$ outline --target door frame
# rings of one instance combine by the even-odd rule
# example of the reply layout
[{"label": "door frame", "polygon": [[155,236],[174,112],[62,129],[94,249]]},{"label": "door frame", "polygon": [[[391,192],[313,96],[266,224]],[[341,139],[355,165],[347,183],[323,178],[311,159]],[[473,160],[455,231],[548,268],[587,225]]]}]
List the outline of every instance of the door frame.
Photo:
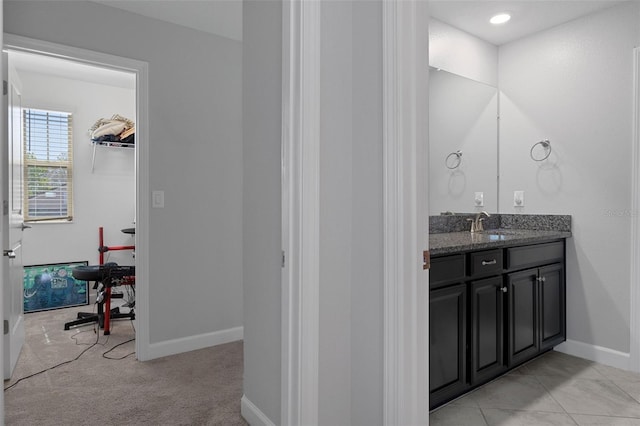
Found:
[{"label": "door frame", "polygon": [[384,250],[384,357],[383,413],[385,425],[428,425],[429,342],[429,297],[428,262],[423,253],[428,247],[428,17],[428,2],[407,0],[403,1],[383,1],[383,72]]},{"label": "door frame", "polygon": [[18,51],[65,59],[80,63],[132,73],[136,74],[136,142],[135,147],[136,169],[136,206],[135,210],[136,232],[136,255],[135,259],[136,273],[136,317],[137,321],[135,345],[137,359],[141,361],[150,359],[149,320],[149,287],[148,283],[149,269],[149,196],[148,109],[148,63],[136,60],[35,39],[4,33],[3,38],[3,49]]},{"label": "door frame", "polygon": [[[381,1],[383,32],[383,144],[384,286],[383,401],[383,421],[385,425],[411,424],[418,425],[428,424],[428,273],[423,270],[423,252],[428,246],[428,186],[427,181],[428,122],[428,15],[427,4],[418,0]],[[283,5],[282,122],[282,248],[286,259],[282,271],[282,322],[281,425],[318,424],[319,264],[319,159],[321,2],[285,1]]]},{"label": "door frame", "polygon": [[320,96],[321,1],[284,1],[282,8],[283,17],[282,86],[282,193],[282,246],[283,250],[281,324],[281,425],[288,426],[318,424],[319,367],[318,362],[319,336],[319,223],[320,211],[319,188]]},{"label": "door frame", "polygon": [[633,48],[633,98],[634,102],[633,109],[632,152],[631,207],[630,215],[631,219],[631,250],[630,293],[630,342],[629,369],[636,372],[640,372],[640,259],[640,48]]}]

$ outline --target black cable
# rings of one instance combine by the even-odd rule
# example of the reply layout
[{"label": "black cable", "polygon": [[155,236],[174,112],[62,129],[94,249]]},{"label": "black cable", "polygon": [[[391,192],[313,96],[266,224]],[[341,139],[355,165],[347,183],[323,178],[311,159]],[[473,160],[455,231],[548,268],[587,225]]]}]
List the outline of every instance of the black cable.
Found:
[{"label": "black cable", "polygon": [[68,364],[77,360],[85,353],[92,348],[98,344],[100,337],[98,332],[96,341],[77,355],[74,359],[68,360],[48,368],[40,371],[21,378],[12,384],[4,388],[4,392],[12,388],[22,381],[35,376],[54,369],[64,365]]},{"label": "black cable", "polygon": [[121,357],[107,357],[106,355],[118,347],[135,340],[135,338],[133,338],[118,344],[114,346],[113,347],[102,354],[102,357],[107,359],[114,360],[120,360],[132,355],[135,354],[135,351]]},{"label": "black cable", "polygon": [[[109,339],[109,335],[107,335],[107,337],[106,341],[102,343],[96,342],[92,344],[93,343],[79,343],[77,340],[76,336],[77,336],[82,333],[87,333],[85,332],[93,331],[94,333],[98,333],[96,326],[100,322],[98,321],[94,323],[92,328],[80,331],[70,336],[70,339],[74,340],[75,344],[78,345],[96,345],[98,344],[104,346],[108,343]],[[98,303],[94,303],[93,306],[92,310],[92,314],[93,314],[97,315],[95,311],[97,304]],[[98,340],[99,342],[99,338],[98,336]]]},{"label": "black cable", "polygon": [[[116,348],[120,346],[135,340],[135,337],[116,345],[102,354],[102,357],[107,359],[114,360],[121,360],[126,358],[132,355],[135,355],[135,351],[121,357],[107,357],[106,355],[110,352],[114,350]],[[134,323],[133,318],[130,322],[135,335],[135,331],[136,332]]]},{"label": "black cable", "polygon": [[74,340],[75,344],[79,346],[94,345],[96,344],[104,346],[108,343],[108,340],[109,336],[107,336],[107,340],[105,342],[101,343],[94,343],[88,342],[90,343],[84,343],[78,342],[77,338],[80,334],[85,333],[92,331],[96,334],[96,331],[95,326],[91,329],[83,330],[76,333],[70,336],[70,340]]},{"label": "black cable", "polygon": [[[108,342],[110,336],[107,336],[107,340],[103,343],[99,342],[100,337],[98,333],[96,341],[86,348],[77,356],[73,359],[66,361],[40,371],[21,378],[14,383],[5,388],[4,391],[7,391],[22,381],[27,379],[70,363],[79,359],[87,351],[95,346],[100,345],[105,346]],[[102,354],[104,358],[112,360],[120,360],[135,354],[135,351],[124,356],[115,358],[106,356],[109,353],[118,347],[135,340],[135,337],[126,341],[116,345]],[[79,333],[90,331],[86,330],[77,333],[69,338],[75,341],[76,345],[85,345],[85,343],[79,343],[75,338]],[[96,332],[94,327],[94,332]],[[133,321],[132,326],[133,328]]]}]

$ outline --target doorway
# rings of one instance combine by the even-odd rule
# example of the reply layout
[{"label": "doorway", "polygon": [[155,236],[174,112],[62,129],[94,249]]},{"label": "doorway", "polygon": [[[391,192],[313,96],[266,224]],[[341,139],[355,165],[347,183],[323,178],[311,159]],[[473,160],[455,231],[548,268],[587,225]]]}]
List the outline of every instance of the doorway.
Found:
[{"label": "doorway", "polygon": [[[76,201],[76,209],[72,224],[80,225],[84,219],[91,216],[92,209],[86,202],[92,198],[99,208],[104,209],[104,197],[90,197],[92,190],[99,192],[100,187],[109,189],[109,182],[129,180],[127,189],[131,203],[118,225],[114,224],[105,233],[105,245],[128,245],[127,237],[135,249],[135,259],[129,258],[128,263],[136,266],[136,288],[135,307],[137,323],[136,332],[136,357],[140,360],[148,360],[148,287],[147,283],[148,269],[148,196],[148,156],[146,146],[148,135],[147,64],[143,62],[27,38],[4,34],[4,49],[35,61],[58,61],[59,69],[55,66],[40,68],[45,69],[50,78],[61,78],[60,74],[69,76],[70,69],[91,69],[93,73],[85,73],[85,78],[76,75],[74,79],[85,84],[99,85],[108,78],[114,91],[124,93],[129,89],[133,102],[128,113],[136,126],[135,146],[128,152],[93,152],[89,135],[80,129],[74,134],[75,147],[83,146],[88,149],[76,156],[74,164],[93,174],[93,187],[84,187],[85,206],[80,209],[80,201]],[[91,246],[81,259],[97,264],[98,228],[89,221],[82,226],[92,229],[80,237]],[[68,99],[57,102],[55,100],[42,106],[47,109],[73,109]],[[110,260],[124,259],[132,253],[131,252],[108,253]],[[120,230],[135,227],[135,237],[125,235]],[[54,231],[49,224],[39,224],[40,228],[50,226],[43,234],[50,234]],[[73,233],[67,222],[65,232]],[[96,110],[94,120],[101,118]],[[98,97],[94,102],[99,103],[104,97]],[[102,183],[98,183],[101,172],[103,176]],[[81,195],[76,187],[75,197]],[[113,114],[125,115],[114,110]],[[55,242],[49,241],[49,245],[55,246]],[[128,84],[130,88],[120,87]]]},{"label": "doorway", "polygon": [[[10,211],[18,211],[26,224],[20,236],[22,243],[22,262],[25,266],[24,283],[19,275],[13,292],[19,299],[15,305],[23,304],[25,314],[43,311],[89,303],[92,307],[101,289],[91,289],[92,282],[78,281],[73,278],[73,267],[99,264],[99,258],[122,265],[134,265],[133,250],[101,251],[99,247],[135,247],[133,235],[121,233],[121,229],[135,229],[135,133],[124,140],[121,136],[135,131],[135,74],[32,53],[8,50],[9,88],[20,93],[21,105],[16,105],[17,124],[10,127],[20,129],[15,141],[17,156],[9,156],[9,172],[16,170],[15,176],[9,173],[9,188],[18,188],[22,195],[9,197]],[[114,287],[114,295],[122,295],[122,299],[113,299],[114,305],[125,302],[118,310],[128,314],[135,306],[134,285]],[[86,307],[89,324],[93,323],[95,309]],[[70,316],[65,324],[67,330],[76,319]],[[104,232],[104,240],[99,242],[99,228]],[[109,334],[109,324],[104,323],[104,334]],[[5,371],[5,378],[10,378],[10,371]],[[12,338],[7,346],[13,346]],[[17,227],[9,226],[11,232]]]}]

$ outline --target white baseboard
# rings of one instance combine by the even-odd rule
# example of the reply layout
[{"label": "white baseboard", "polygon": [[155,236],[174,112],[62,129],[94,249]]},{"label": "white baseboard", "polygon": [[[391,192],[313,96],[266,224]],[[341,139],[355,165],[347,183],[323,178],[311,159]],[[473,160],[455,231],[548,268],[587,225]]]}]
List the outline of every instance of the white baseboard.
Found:
[{"label": "white baseboard", "polygon": [[248,422],[250,426],[276,426],[257,406],[255,406],[244,394],[241,399],[241,414],[244,419]]},{"label": "white baseboard", "polygon": [[149,344],[148,360],[181,353],[205,348],[244,339],[243,338],[243,326],[229,329],[177,339],[156,343]]},{"label": "white baseboard", "polygon": [[555,347],[554,350],[564,353],[607,365],[625,370],[630,370],[630,355],[631,354],[599,346],[571,340],[568,340],[563,343]]}]

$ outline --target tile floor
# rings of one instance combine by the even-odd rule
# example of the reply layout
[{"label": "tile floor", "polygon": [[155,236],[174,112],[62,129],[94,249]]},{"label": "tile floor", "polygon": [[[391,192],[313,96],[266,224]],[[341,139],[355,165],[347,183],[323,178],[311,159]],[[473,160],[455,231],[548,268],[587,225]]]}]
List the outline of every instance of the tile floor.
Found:
[{"label": "tile floor", "polygon": [[496,380],[430,413],[430,425],[481,426],[567,425],[640,426],[640,374],[632,373],[557,352],[551,351]]}]

